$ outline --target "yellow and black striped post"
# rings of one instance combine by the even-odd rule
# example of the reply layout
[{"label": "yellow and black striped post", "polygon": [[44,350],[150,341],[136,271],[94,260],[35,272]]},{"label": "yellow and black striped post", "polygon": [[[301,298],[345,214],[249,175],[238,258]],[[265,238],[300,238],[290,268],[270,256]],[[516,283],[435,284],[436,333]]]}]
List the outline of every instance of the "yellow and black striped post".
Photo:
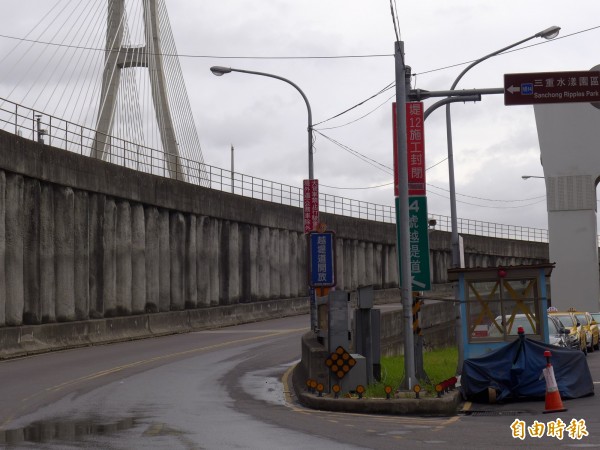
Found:
[{"label": "yellow and black striped post", "polygon": [[420,323],[419,321],[420,315],[421,301],[421,297],[419,292],[412,292],[413,300],[412,308],[413,328],[413,334],[420,336],[422,335],[422,331],[420,327]]},{"label": "yellow and black striped post", "polygon": [[428,377],[424,369],[423,356],[423,338],[420,317],[420,312],[423,300],[420,292],[412,292],[413,300],[412,308],[413,324],[413,332],[414,336],[413,345],[414,350],[415,372],[416,378],[421,382],[425,383],[429,381]]}]

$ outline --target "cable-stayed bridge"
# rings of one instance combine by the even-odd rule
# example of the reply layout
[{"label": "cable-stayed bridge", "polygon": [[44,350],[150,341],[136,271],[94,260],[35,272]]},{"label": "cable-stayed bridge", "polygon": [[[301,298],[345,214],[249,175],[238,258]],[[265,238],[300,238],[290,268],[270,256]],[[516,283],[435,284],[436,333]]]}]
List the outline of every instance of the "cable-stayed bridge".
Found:
[{"label": "cable-stayed bridge", "polygon": [[[57,147],[141,171],[255,198],[302,207],[302,189],[230,171],[205,164],[164,0],[53,0],[30,31],[25,29],[20,40],[5,40],[9,45],[0,48],[0,128]],[[375,204],[320,192],[320,211],[384,222],[395,222],[394,206]],[[459,231],[465,233],[546,242],[547,230],[464,219],[459,219]],[[437,230],[450,231],[450,217],[430,214],[437,222]]]},{"label": "cable-stayed bridge", "polygon": [[206,185],[202,152],[188,97],[164,0],[59,0],[50,5],[37,24],[0,56],[0,96],[37,112],[33,126],[27,123],[33,119],[14,110],[17,134],[31,128],[39,140],[51,132],[55,145],[80,152],[83,143],[86,155],[147,172],[159,174],[182,180],[194,179],[198,184]]}]

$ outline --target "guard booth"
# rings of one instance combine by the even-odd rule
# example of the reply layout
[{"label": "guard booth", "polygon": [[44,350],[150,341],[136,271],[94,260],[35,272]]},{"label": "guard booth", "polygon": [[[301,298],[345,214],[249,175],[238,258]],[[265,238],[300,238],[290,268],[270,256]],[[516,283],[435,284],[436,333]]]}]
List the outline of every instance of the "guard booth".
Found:
[{"label": "guard booth", "polygon": [[547,287],[554,263],[546,264],[480,268],[457,268],[448,270],[448,280],[459,283],[459,292],[462,336],[464,345],[464,359],[476,357],[497,349],[518,338],[518,328],[523,327],[526,337],[548,343],[549,341],[547,318],[548,301],[547,296]]}]

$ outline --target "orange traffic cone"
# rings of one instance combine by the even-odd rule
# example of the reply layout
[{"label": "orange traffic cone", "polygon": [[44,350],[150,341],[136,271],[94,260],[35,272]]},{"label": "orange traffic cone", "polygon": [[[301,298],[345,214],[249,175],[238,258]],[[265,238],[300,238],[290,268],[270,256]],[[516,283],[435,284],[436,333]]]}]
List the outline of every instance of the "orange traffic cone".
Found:
[{"label": "orange traffic cone", "polygon": [[554,374],[553,368],[550,362],[551,352],[547,350],[543,353],[547,360],[547,366],[543,370],[543,374],[546,381],[545,409],[542,413],[550,413],[567,411],[567,408],[564,408],[560,395]]}]

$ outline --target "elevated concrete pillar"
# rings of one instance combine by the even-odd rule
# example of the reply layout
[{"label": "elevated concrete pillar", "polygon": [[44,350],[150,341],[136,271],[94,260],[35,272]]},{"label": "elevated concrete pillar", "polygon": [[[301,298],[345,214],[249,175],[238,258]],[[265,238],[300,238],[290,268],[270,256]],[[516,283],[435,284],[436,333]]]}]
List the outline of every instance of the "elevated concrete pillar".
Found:
[{"label": "elevated concrete pillar", "polygon": [[259,279],[258,259],[259,255],[259,228],[255,225],[249,226],[248,246],[250,271],[250,297],[245,301],[254,301],[258,300],[260,296]]},{"label": "elevated concrete pillar", "polygon": [[356,278],[358,286],[363,286],[369,284],[367,280],[367,276],[366,263],[367,262],[366,255],[366,244],[363,240],[357,243],[357,278]]},{"label": "elevated concrete pillar", "polygon": [[281,287],[280,296],[283,298],[290,298],[290,280],[291,276],[290,271],[290,244],[289,240],[290,234],[288,230],[281,229],[280,233],[280,289]]},{"label": "elevated concrete pillar", "polygon": [[5,172],[0,170],[0,327],[3,327],[6,323],[6,318],[5,313],[7,301],[6,296],[6,241],[5,243],[6,235],[6,176]]},{"label": "elevated concrete pillar", "polygon": [[270,248],[269,252],[270,256],[270,292],[269,294],[270,298],[279,298],[281,294],[281,280],[280,275],[281,271],[280,258],[280,229],[271,229],[270,232],[271,237],[270,240]]},{"label": "elevated concrete pillar", "polygon": [[185,259],[185,269],[184,273],[185,289],[185,297],[184,304],[185,308],[196,308],[198,303],[197,272],[197,220],[196,216],[192,214],[187,214],[186,219]]},{"label": "elevated concrete pillar", "polygon": [[23,202],[24,180],[22,176],[9,173],[6,177],[6,229],[5,233],[6,247],[6,295],[8,300],[6,304],[5,313],[6,325],[13,326],[17,326],[22,324],[22,320],[24,305],[23,268],[23,238],[24,212],[22,206]]},{"label": "elevated concrete pillar", "polygon": [[395,244],[388,247],[388,260],[390,269],[389,270],[390,277],[390,281],[394,286],[399,287],[399,274],[397,252]]},{"label": "elevated concrete pillar", "polygon": [[220,268],[221,264],[220,261],[222,256],[220,253],[220,245],[222,224],[220,220],[216,219],[211,219],[210,223],[209,244],[210,278],[210,306],[219,306],[221,285],[220,278],[225,275],[220,274]]},{"label": "elevated concrete pillar", "polygon": [[257,259],[258,237],[258,231],[256,227],[249,224],[239,224],[240,254],[239,260],[240,266],[240,302],[249,302],[258,298]]},{"label": "elevated concrete pillar", "polygon": [[383,260],[383,248],[382,244],[373,244],[373,280],[373,285],[378,289],[383,287],[383,266],[382,268]]},{"label": "elevated concrete pillar", "polygon": [[185,250],[185,237],[186,233],[185,226],[185,220],[183,214],[176,212],[170,213],[170,226],[169,230],[170,244],[170,272],[171,276],[170,285],[171,289],[170,310],[184,310],[184,272]]},{"label": "elevated concrete pillar", "polygon": [[270,285],[271,274],[270,251],[271,246],[270,241],[270,229],[266,227],[259,227],[258,244],[258,269],[259,291],[259,298],[262,300],[269,299],[271,290]]},{"label": "elevated concrete pillar", "polygon": [[307,237],[302,233],[297,233],[298,251],[298,268],[297,272],[298,280],[298,292],[297,296],[301,297],[309,295],[308,278],[307,255]]},{"label": "elevated concrete pillar", "polygon": [[90,256],[89,252],[90,248],[90,231],[89,196],[87,192],[78,190],[74,192],[74,274],[75,316],[76,320],[87,320],[90,316]]},{"label": "elevated concrete pillar", "polygon": [[365,285],[376,285],[374,266],[375,263],[374,258],[374,248],[372,242],[366,242],[364,247],[365,251]]},{"label": "elevated concrete pillar", "polygon": [[159,212],[157,208],[152,206],[147,206],[144,211],[145,231],[145,246],[144,250],[145,256],[145,272],[146,296],[144,308],[149,312],[158,312],[160,308],[160,282],[161,278],[160,269],[160,235]]},{"label": "elevated concrete pillar", "polygon": [[336,289],[341,290],[346,290],[344,282],[344,242],[342,238],[336,237],[336,247],[335,251],[336,257],[335,263],[336,269],[336,274],[337,280]]},{"label": "elevated concrete pillar", "polygon": [[[598,273],[598,259],[596,186],[600,177],[600,110],[588,103],[536,104],[534,108],[546,185],[549,233],[549,249],[550,261],[556,263],[551,279],[552,305],[560,309],[574,308],[587,311],[600,311],[600,283]],[[575,288],[577,295],[572,295]]]},{"label": "elevated concrete pillar", "polygon": [[116,298],[117,294],[116,285],[116,236],[117,214],[115,201],[111,198],[106,197],[104,203],[104,207],[102,228],[103,250],[103,286],[102,295],[104,316],[107,317],[112,317],[117,315],[117,302]]},{"label": "elevated concrete pillar", "polygon": [[165,312],[170,311],[171,303],[171,266],[169,223],[169,211],[164,209],[160,209],[158,218],[159,248],[159,312]]},{"label": "elevated concrete pillar", "polygon": [[202,216],[197,219],[197,235],[196,240],[198,249],[197,254],[197,261],[196,265],[197,271],[197,287],[198,291],[197,298],[197,307],[206,307],[210,305],[210,265],[211,265],[209,248],[211,244],[209,243],[210,234],[210,220],[207,216]]},{"label": "elevated concrete pillar", "polygon": [[352,240],[347,239],[344,243],[343,250],[343,255],[340,259],[344,261],[343,265],[344,275],[343,273],[344,285],[344,290],[349,291],[353,289],[352,285],[353,281],[352,275],[353,261],[353,257]]},{"label": "elevated concrete pillar", "polygon": [[[89,279],[90,301],[90,318],[100,318],[104,316],[103,291],[104,284],[103,265],[103,237],[104,195],[90,194],[89,199],[89,240],[90,266]],[[47,209],[53,205],[45,200],[45,189],[43,185],[42,190],[42,207]],[[44,293],[44,258],[42,258],[42,296]],[[47,228],[44,224],[44,218],[46,214],[42,208],[42,229]],[[42,232],[42,253],[48,245],[44,246],[44,232]],[[50,249],[54,241],[49,241]],[[53,266],[46,269],[51,271]]]},{"label": "elevated concrete pillar", "polygon": [[382,275],[382,285],[385,289],[390,287],[390,272],[389,257],[388,246],[384,244],[381,249],[381,253]]},{"label": "elevated concrete pillar", "polygon": [[220,304],[225,305],[239,302],[240,290],[240,263],[239,259],[240,245],[238,223],[227,221],[222,224],[220,244],[221,266],[221,272],[223,276],[221,279]]},{"label": "elevated concrete pillar", "polygon": [[74,290],[75,286],[74,277],[75,273],[74,262],[74,193],[72,189],[67,187],[56,187],[54,192],[55,194],[55,265],[56,303],[56,321],[70,321],[75,320],[75,305]]},{"label": "elevated concrete pillar", "polygon": [[[351,259],[352,263],[351,272],[351,289],[353,290],[357,288],[361,284],[360,277],[360,270],[359,258],[360,248],[358,240],[352,240],[351,247]],[[363,259],[363,268],[364,266],[364,257]],[[364,275],[364,268],[362,272]]]},{"label": "elevated concrete pillar", "polygon": [[24,221],[24,268],[24,296],[25,302],[24,306],[23,321],[24,324],[41,324],[40,279],[40,210],[41,186],[38,180],[28,178],[24,180],[24,187],[23,210],[29,212],[28,219]]},{"label": "elevated concrete pillar", "polygon": [[132,310],[132,228],[131,207],[128,201],[119,201],[117,204],[117,223],[116,246],[116,265],[117,295],[117,310],[119,315],[130,315]]},{"label": "elevated concrete pillar", "polygon": [[146,259],[145,255],[146,247],[146,234],[145,213],[143,205],[138,203],[131,204],[132,234],[131,239],[132,251],[131,255],[132,271],[132,295],[131,310],[133,314],[141,314],[145,312],[147,295],[146,266]]},{"label": "elevated concrete pillar", "polygon": [[298,273],[299,269],[298,258],[298,233],[294,231],[290,231],[289,234],[289,271],[290,296],[293,297],[298,297],[299,293],[298,280],[299,280]]}]

